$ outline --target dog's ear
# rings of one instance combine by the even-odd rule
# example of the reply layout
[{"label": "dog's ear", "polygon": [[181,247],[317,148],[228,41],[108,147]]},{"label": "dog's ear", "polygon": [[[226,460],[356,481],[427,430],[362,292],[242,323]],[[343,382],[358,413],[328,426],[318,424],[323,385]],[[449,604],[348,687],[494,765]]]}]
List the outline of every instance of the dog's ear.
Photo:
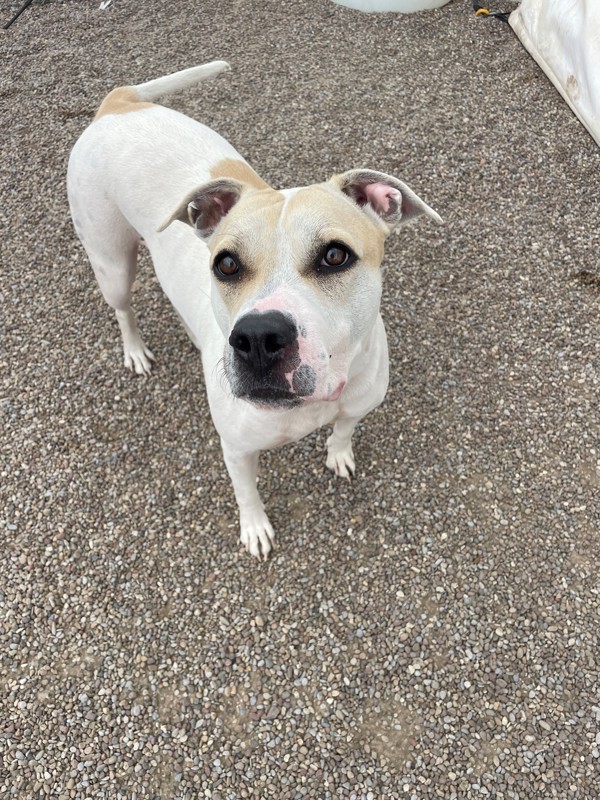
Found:
[{"label": "dog's ear", "polygon": [[238,201],[241,195],[243,186],[240,182],[229,179],[219,179],[203,185],[192,192],[185,198],[177,209],[158,230],[160,232],[167,228],[173,221],[180,221],[191,225],[199,237],[206,240],[211,236],[221,221]]},{"label": "dog's ear", "polygon": [[386,224],[388,231],[423,214],[430,216],[438,223],[442,223],[441,217],[412,191],[406,184],[392,176],[372,170],[356,169],[333,177],[331,181],[337,185],[341,190],[345,194],[368,213],[374,214]]}]

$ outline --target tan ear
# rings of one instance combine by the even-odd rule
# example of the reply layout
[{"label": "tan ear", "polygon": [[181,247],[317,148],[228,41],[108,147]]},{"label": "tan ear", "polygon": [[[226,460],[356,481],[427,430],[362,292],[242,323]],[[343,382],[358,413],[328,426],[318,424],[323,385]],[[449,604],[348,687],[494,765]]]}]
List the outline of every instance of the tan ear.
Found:
[{"label": "tan ear", "polygon": [[373,213],[387,225],[390,231],[398,225],[409,221],[423,214],[428,215],[438,223],[442,223],[442,218],[404,183],[392,176],[380,172],[363,169],[356,169],[332,177],[331,181],[338,185],[342,192],[352,199],[357,205],[369,212]]},{"label": "tan ear", "polygon": [[229,212],[238,201],[241,195],[243,186],[240,182],[229,179],[220,179],[205,184],[191,192],[181,203],[173,214],[160,227],[157,231],[162,232],[174,221],[180,221],[192,226],[199,237],[206,240],[211,236],[221,221]]}]

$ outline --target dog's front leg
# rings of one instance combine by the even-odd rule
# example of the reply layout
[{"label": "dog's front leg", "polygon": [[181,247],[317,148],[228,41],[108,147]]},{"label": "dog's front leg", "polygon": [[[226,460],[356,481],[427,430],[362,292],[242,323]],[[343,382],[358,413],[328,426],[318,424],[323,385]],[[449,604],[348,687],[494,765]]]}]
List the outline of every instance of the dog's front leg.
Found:
[{"label": "dog's front leg", "polygon": [[257,489],[257,477],[259,452],[247,453],[241,453],[232,448],[225,441],[221,440],[225,463],[232,482],[240,514],[241,541],[248,551],[254,556],[265,560],[272,548],[274,537],[274,531],[265,512],[264,507]]},{"label": "dog's front leg", "polygon": [[361,417],[339,418],[334,425],[332,433],[327,440],[327,453],[326,466],[337,475],[348,479],[355,473],[355,464],[351,440],[353,432]]}]

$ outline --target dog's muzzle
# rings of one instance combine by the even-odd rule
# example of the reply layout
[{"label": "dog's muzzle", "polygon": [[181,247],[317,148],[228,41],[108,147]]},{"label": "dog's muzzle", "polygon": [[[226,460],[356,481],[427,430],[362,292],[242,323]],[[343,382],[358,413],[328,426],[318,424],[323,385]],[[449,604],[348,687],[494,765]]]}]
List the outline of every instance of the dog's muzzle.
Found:
[{"label": "dog's muzzle", "polygon": [[229,343],[233,352],[230,375],[230,381],[234,395],[262,405],[286,406],[295,405],[314,392],[316,379],[314,371],[307,365],[302,365],[299,354],[298,329],[291,316],[280,311],[274,310],[263,312],[250,312],[239,319],[230,334]]}]

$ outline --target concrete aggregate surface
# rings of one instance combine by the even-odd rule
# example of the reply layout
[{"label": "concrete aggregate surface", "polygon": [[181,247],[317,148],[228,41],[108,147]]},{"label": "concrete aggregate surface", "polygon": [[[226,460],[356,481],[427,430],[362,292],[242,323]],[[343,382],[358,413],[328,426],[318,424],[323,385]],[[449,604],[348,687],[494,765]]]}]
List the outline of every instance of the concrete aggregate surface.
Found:
[{"label": "concrete aggregate surface", "polygon": [[[360,14],[322,0],[130,2],[116,0],[103,12],[96,1],[34,3],[1,38],[0,108],[2,115],[0,487],[0,798],[78,800],[305,798],[368,800],[403,798],[598,798],[600,794],[599,508],[600,280],[600,151],[504,23],[475,18],[467,1],[412,16]],[[70,149],[108,90],[217,58],[229,60],[232,72],[165,102],[219,130],[273,186],[304,185],[356,166],[380,169],[404,179],[445,218],[444,227],[421,221],[388,240],[383,308],[390,344],[392,381],[386,403],[363,422],[356,435],[357,477],[349,484],[324,469],[326,430],[262,458],[261,489],[277,533],[276,550],[266,565],[252,559],[239,545],[235,502],[205,398],[200,359],[156,282],[147,256],[142,258],[134,305],[157,362],[150,379],[124,370],[117,325],[100,294],[69,220],[64,174]],[[7,20],[21,3],[2,5]]]}]

